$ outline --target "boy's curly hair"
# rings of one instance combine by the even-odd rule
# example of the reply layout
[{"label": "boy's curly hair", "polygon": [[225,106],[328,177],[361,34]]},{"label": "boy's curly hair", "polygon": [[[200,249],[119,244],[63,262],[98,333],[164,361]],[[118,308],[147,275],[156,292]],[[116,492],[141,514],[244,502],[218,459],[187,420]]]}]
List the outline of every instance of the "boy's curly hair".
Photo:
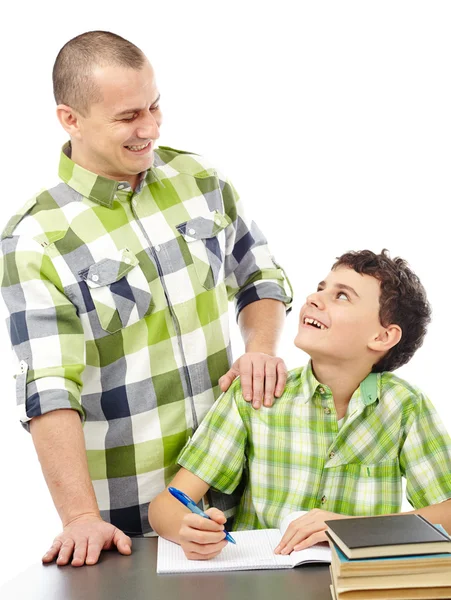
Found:
[{"label": "boy's curly hair", "polygon": [[342,266],[351,268],[358,273],[369,275],[380,281],[379,316],[381,324],[385,327],[391,324],[396,324],[402,329],[402,339],[379,361],[373,367],[372,372],[392,371],[407,363],[422,344],[426,333],[427,327],[431,320],[431,308],[426,296],[425,290],[419,279],[410,268],[405,260],[399,257],[392,259],[385,248],[380,254],[367,250],[348,252],[339,257],[332,267],[332,271]]}]

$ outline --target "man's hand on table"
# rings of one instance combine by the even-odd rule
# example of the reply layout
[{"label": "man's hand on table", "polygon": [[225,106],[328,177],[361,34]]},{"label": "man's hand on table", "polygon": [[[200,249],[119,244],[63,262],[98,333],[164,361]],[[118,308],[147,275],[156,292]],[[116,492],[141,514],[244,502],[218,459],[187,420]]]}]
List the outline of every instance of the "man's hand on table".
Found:
[{"label": "man's hand on table", "polygon": [[264,406],[272,406],[275,397],[280,397],[284,390],[287,378],[287,369],[284,361],[280,358],[272,356],[268,354],[257,352],[247,352],[235,361],[229,371],[219,379],[219,384],[223,392],[227,391],[233,381],[236,377],[240,376],[243,395],[246,401],[252,402],[252,406],[256,409],[260,408],[263,400]]},{"label": "man's hand on table", "polygon": [[66,565],[70,562],[72,566],[77,567],[85,564],[92,565],[97,562],[102,550],[109,550],[115,547],[122,555],[131,555],[131,538],[113,525],[102,520],[98,515],[82,515],[69,523],[64,527],[63,532],[55,538],[51,547],[41,560],[45,563],[49,563],[56,559],[58,565]]},{"label": "man's hand on table", "polygon": [[321,509],[313,509],[290,523],[278,546],[275,548],[275,553],[284,555],[289,554],[293,551],[302,550],[320,542],[329,541],[325,533],[327,526],[325,521],[330,520],[349,518],[348,516],[326,511]]}]

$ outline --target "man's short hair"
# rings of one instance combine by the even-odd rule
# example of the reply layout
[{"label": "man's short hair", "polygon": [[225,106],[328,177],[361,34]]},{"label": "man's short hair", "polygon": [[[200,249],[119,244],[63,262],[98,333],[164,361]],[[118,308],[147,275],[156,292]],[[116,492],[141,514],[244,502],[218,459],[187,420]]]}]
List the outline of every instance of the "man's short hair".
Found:
[{"label": "man's short hair", "polygon": [[426,296],[425,290],[419,279],[402,258],[390,258],[388,251],[384,249],[379,255],[367,250],[346,253],[339,257],[332,267],[332,271],[340,267],[349,267],[358,273],[373,276],[380,282],[379,317],[382,326],[386,327],[392,324],[398,325],[402,331],[401,340],[385,354],[383,358],[373,366],[372,372],[391,371],[407,363],[422,344],[431,318],[431,308]]},{"label": "man's short hair", "polygon": [[91,104],[102,101],[101,93],[92,76],[92,72],[96,66],[104,66],[115,65],[138,69],[144,65],[146,58],[142,51],[135,45],[116,34],[105,31],[90,31],[77,36],[66,43],[59,52],[53,68],[53,86],[54,96],[57,104],[66,104],[85,116],[89,114]]}]

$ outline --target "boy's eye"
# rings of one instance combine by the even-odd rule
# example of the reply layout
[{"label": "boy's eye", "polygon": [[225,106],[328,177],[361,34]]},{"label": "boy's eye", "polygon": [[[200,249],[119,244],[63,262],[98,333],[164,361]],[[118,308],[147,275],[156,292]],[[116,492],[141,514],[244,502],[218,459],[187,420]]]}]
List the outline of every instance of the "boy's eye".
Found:
[{"label": "boy's eye", "polygon": [[157,105],[153,106],[152,105],[150,109],[153,113],[154,112],[160,109],[160,107],[158,103]]},{"label": "boy's eye", "polygon": [[346,293],[342,292],[339,292],[337,295],[337,299],[343,300],[341,299],[349,300],[349,299]]}]

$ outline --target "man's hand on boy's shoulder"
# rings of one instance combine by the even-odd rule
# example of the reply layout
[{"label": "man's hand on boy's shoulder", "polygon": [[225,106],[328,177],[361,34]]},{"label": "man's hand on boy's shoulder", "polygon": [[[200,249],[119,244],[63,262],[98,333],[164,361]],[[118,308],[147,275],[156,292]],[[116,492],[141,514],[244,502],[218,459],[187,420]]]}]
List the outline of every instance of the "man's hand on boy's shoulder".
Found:
[{"label": "man's hand on boy's shoulder", "polygon": [[319,509],[312,509],[304,515],[291,522],[281,540],[275,551],[276,554],[289,554],[293,551],[302,550],[320,542],[328,541],[326,534],[327,526],[324,521],[337,519],[350,518],[349,516],[339,514]]},{"label": "man's hand on boy's shoulder", "polygon": [[236,377],[240,376],[243,395],[246,401],[252,402],[252,406],[256,409],[260,408],[263,400],[264,406],[272,406],[275,397],[280,397],[284,390],[287,378],[287,369],[283,359],[267,354],[259,352],[247,352],[235,361],[227,373],[218,380],[222,391],[227,391],[233,381]]}]

